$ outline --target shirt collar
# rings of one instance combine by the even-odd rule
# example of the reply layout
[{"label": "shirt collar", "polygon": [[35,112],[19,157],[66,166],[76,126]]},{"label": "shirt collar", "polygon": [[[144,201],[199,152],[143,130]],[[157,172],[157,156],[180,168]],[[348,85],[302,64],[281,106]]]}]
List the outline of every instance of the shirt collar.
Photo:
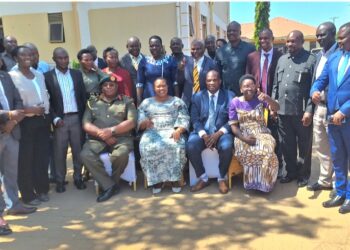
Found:
[{"label": "shirt collar", "polygon": [[198,64],[201,65],[204,59],[204,54],[201,58],[196,61],[194,58],[194,63],[198,65]]},{"label": "shirt collar", "polygon": [[64,73],[58,69],[56,68],[58,67],[55,67],[55,71],[56,75],[58,74],[67,75],[65,74],[70,74],[70,70],[68,67],[68,70]]},{"label": "shirt collar", "polygon": [[268,54],[269,58],[273,53],[273,48],[270,49],[270,50],[266,52],[267,51],[261,50],[262,57],[263,56],[265,56],[263,55]]},{"label": "shirt collar", "polygon": [[219,94],[219,90],[220,91],[219,89],[215,94],[212,94],[208,89],[207,93],[208,91],[209,98],[209,100],[211,96],[214,95],[215,97],[215,99],[217,99]]}]

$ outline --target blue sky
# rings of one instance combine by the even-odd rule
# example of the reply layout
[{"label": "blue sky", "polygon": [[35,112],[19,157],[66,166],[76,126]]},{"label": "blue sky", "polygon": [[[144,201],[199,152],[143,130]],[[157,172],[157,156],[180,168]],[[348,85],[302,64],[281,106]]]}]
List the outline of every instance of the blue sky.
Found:
[{"label": "blue sky", "polygon": [[[346,2],[271,2],[270,9],[270,19],[279,16],[317,27],[321,23],[327,21],[334,21],[338,29],[343,24],[350,21],[350,1]],[[240,23],[247,23],[254,22],[255,2],[235,2],[230,2],[230,21],[234,20]]]}]

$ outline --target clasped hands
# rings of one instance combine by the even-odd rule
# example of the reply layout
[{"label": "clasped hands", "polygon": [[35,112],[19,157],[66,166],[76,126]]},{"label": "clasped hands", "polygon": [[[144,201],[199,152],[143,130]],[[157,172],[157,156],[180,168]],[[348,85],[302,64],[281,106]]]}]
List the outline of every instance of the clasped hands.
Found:
[{"label": "clasped hands", "polygon": [[18,123],[25,117],[25,113],[24,110],[11,110],[13,111],[9,111],[9,121],[7,121],[5,125],[1,127],[1,130],[5,133],[9,134]]},{"label": "clasped hands", "polygon": [[210,135],[206,134],[205,133],[202,137],[207,148],[211,149],[211,150],[216,147],[217,142],[220,137],[224,134],[223,132],[219,130],[220,131],[215,132],[215,133]]},{"label": "clasped hands", "polygon": [[97,134],[97,136],[107,144],[110,146],[111,146],[117,143],[117,139],[113,136],[111,128],[104,128],[102,129],[98,129]]}]

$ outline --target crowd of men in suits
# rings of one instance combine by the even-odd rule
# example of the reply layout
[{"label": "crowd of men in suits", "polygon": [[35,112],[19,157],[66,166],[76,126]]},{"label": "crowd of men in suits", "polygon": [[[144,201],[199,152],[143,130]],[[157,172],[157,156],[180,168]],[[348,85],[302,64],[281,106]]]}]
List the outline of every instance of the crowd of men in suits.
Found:
[{"label": "crowd of men in suits", "polygon": [[[196,91],[207,91],[206,74],[213,70],[218,71],[222,80],[221,88],[232,91],[237,97],[241,95],[238,82],[239,78],[246,73],[253,75],[260,86],[260,90],[277,100],[280,106],[278,113],[270,112],[268,119],[268,126],[277,143],[276,150],[280,166],[279,176],[281,183],[288,183],[296,180],[299,187],[307,186],[311,171],[312,141],[314,137],[317,156],[320,161],[320,175],[318,181],[306,187],[312,191],[333,189],[332,177],[335,170],[335,189],[330,200],[323,203],[324,207],[340,206],[339,213],[350,213],[350,184],[347,177],[350,152],[350,74],[349,70],[350,36],[350,23],[343,24],[337,33],[334,23],[326,22],[319,25],[316,32],[316,38],[322,48],[321,52],[315,56],[303,48],[304,38],[302,32],[295,30],[288,34],[286,44],[289,53],[283,54],[273,46],[273,33],[268,27],[259,32],[260,49],[256,51],[253,45],[241,40],[241,25],[233,20],[227,27],[227,41],[210,36],[203,41],[195,39],[191,44],[191,56],[184,55],[181,38],[173,38],[170,43],[171,54],[178,63],[177,81],[180,87],[179,97],[188,105],[193,120],[200,120],[203,114],[200,112],[201,100],[191,98]],[[87,100],[81,71],[69,68],[69,54],[64,48],[56,48],[53,52],[54,68],[50,70],[47,64],[39,59],[38,49],[34,45],[28,44],[32,52],[32,69],[44,73],[46,86],[50,99],[50,111],[52,119],[54,143],[53,151],[55,167],[52,171],[57,182],[56,191],[60,193],[65,191],[66,155],[68,146],[72,148],[74,172],[74,184],[79,189],[84,189],[85,185],[82,176],[82,162],[79,156],[84,138],[82,128],[82,118]],[[13,53],[17,46],[17,39],[11,35],[4,38],[5,51],[1,54],[0,87],[0,142],[1,180],[8,199],[0,198],[0,208],[2,213],[6,206],[8,214],[25,214],[35,212],[36,205],[49,200],[47,194],[40,197],[38,202],[28,201],[29,206],[25,206],[19,201],[17,182],[18,144],[22,143],[18,124],[25,118],[22,100],[8,72],[16,68],[16,62]],[[126,47],[128,51],[120,60],[121,66],[129,72],[134,86],[132,97],[136,99],[137,69],[138,64],[143,57],[140,40],[134,36],[128,39]],[[191,134],[189,141],[189,157],[199,178],[204,171],[200,162],[200,152],[206,148],[208,144],[198,142],[206,136],[200,133],[201,127],[193,127],[197,134]],[[224,178],[232,153],[225,147],[220,147],[220,178]],[[95,46],[88,46],[89,50],[98,67],[106,67],[104,60],[98,57]],[[0,233],[7,234],[10,230],[0,213]],[[217,102],[222,102],[226,97],[219,97]],[[217,139],[227,133],[222,130]],[[225,187],[221,187],[220,191],[226,192]],[[283,167],[287,172],[283,177]],[[219,128],[226,126],[222,123]]]}]

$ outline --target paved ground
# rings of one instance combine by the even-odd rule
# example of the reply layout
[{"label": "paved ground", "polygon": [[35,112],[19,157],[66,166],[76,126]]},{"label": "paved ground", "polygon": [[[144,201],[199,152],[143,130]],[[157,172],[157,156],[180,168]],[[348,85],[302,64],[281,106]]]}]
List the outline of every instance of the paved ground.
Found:
[{"label": "paved ground", "polygon": [[[295,182],[288,184],[277,184],[272,194],[264,194],[257,192],[248,192],[243,189],[241,179],[235,177],[233,188],[227,195],[219,195],[215,181],[203,193],[191,194],[187,186],[181,194],[172,194],[170,189],[163,191],[160,195],[152,196],[151,191],[143,189],[141,172],[136,193],[127,184],[123,184],[121,193],[105,203],[97,204],[93,183],[89,181],[87,190],[81,191],[75,189],[70,181],[67,192],[58,195],[55,191],[50,193],[51,201],[41,206],[38,212],[29,216],[6,216],[14,231],[12,235],[0,238],[0,249],[30,250],[53,249],[191,249],[334,249],[350,249],[350,215],[340,215],[336,209],[324,209],[320,203],[327,199],[329,192],[309,192],[304,188],[298,189]],[[314,168],[319,163],[314,158]],[[312,182],[318,173],[313,173]]]}]

